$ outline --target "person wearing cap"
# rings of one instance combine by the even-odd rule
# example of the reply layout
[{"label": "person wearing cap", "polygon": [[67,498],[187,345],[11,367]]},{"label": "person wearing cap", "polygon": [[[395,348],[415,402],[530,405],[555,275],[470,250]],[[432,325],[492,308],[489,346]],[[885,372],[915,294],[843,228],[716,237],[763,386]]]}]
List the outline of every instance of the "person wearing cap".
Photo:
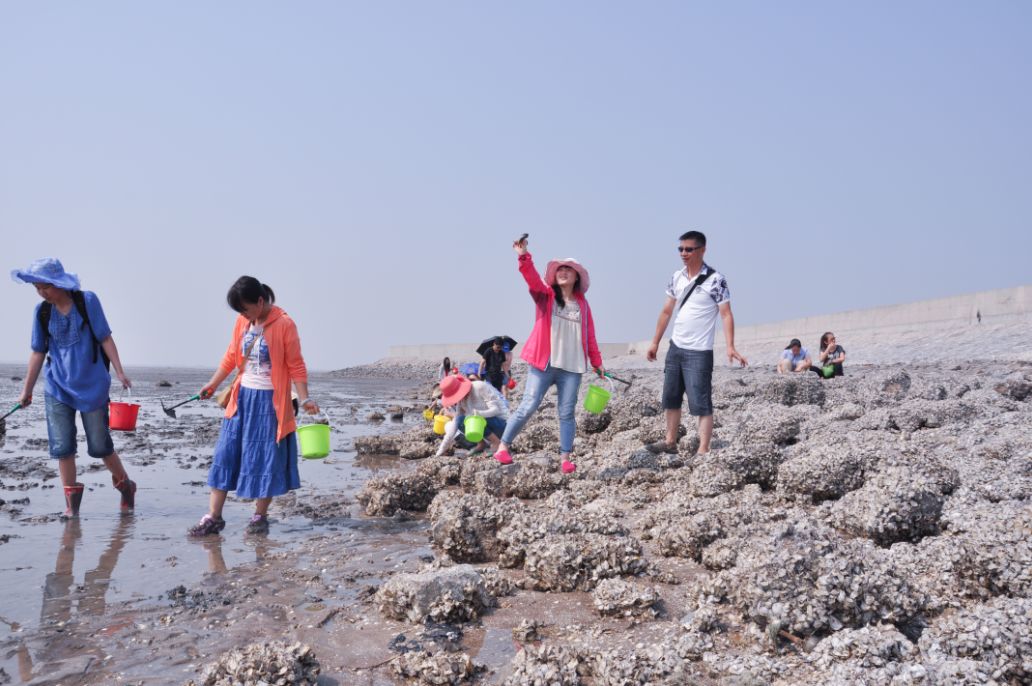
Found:
[{"label": "person wearing cap", "polygon": [[549,261],[543,280],[536,269],[525,240],[514,242],[513,247],[518,256],[518,267],[526,282],[536,307],[535,325],[523,348],[521,356],[530,366],[521,403],[508,423],[495,457],[503,465],[512,463],[509,447],[540,404],[547,390],[554,385],[558,394],[557,410],[559,415],[561,468],[564,473],[571,473],[577,468],[571,457],[576,430],[575,407],[582,376],[590,367],[601,377],[605,372],[596,339],[594,322],[585,294],[590,284],[588,270],[575,259],[569,258]]},{"label": "person wearing cap", "polygon": [[748,362],[734,347],[734,319],[731,309],[729,288],[725,276],[705,263],[706,237],[699,231],[689,231],[680,236],[678,250],[684,267],[674,273],[667,285],[666,300],[659,317],[652,342],[646,356],[649,361],[656,361],[661,339],[671,319],[675,319],[665,361],[662,400],[666,422],[665,439],[645,446],[653,453],[677,453],[683,399],[687,395],[690,415],[698,417],[699,444],[698,455],[709,453],[713,427],[712,385],[713,351],[718,314],[722,321],[729,363],[737,362],[744,367]]},{"label": "person wearing cap", "polygon": [[812,365],[812,360],[809,352],[801,343],[799,339],[793,338],[785,348],[778,363],[777,370],[779,374],[799,372],[803,372],[809,370]]},{"label": "person wearing cap", "polygon": [[[435,455],[442,456],[450,449],[455,440],[459,427],[463,425],[467,415],[478,415],[486,419],[487,424],[483,435],[493,449],[498,447],[500,438],[505,430],[508,413],[501,395],[487,382],[480,380],[473,381],[462,376],[448,375],[440,383],[442,406],[454,412],[455,417],[446,424],[444,439]],[[479,453],[480,446],[469,454]]]},{"label": "person wearing cap", "polygon": [[95,293],[82,290],[78,275],[65,271],[61,262],[53,257],[35,260],[26,270],[11,271],[14,282],[33,284],[42,300],[35,308],[29,362],[19,403],[24,408],[31,404],[35,385],[45,364],[44,394],[50,457],[57,459],[66,503],[65,517],[78,517],[85,486],[76,480],[76,434],[75,413],[79,412],[86,437],[88,456],[102,460],[112,476],[112,483],[121,496],[120,506],[123,513],[131,512],[135,506],[136,483],[130,479],[114,447],[109,427],[109,396],[111,380],[108,364],[112,365],[123,388],[130,389],[132,385],[125,373],[101,303]]}]

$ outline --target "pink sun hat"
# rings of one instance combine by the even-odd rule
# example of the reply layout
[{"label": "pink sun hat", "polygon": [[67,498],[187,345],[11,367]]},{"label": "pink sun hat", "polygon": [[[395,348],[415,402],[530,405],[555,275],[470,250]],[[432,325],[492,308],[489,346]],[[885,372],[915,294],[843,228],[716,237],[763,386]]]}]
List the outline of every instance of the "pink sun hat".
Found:
[{"label": "pink sun hat", "polygon": [[578,273],[580,278],[579,291],[583,294],[588,290],[590,283],[589,275],[587,270],[579,261],[574,258],[562,258],[549,261],[547,265],[543,281],[549,286],[554,285],[556,273],[559,267],[566,266],[573,268]]}]

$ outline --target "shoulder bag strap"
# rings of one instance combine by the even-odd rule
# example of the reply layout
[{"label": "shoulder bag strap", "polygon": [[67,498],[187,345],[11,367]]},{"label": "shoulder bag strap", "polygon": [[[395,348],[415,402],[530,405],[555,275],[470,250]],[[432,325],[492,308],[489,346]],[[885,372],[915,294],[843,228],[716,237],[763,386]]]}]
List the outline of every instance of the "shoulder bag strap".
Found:
[{"label": "shoulder bag strap", "polygon": [[692,294],[695,289],[709,278],[713,274],[715,270],[710,269],[710,270],[699,275],[695,279],[684,297],[681,301],[678,307],[677,312],[683,307]]}]

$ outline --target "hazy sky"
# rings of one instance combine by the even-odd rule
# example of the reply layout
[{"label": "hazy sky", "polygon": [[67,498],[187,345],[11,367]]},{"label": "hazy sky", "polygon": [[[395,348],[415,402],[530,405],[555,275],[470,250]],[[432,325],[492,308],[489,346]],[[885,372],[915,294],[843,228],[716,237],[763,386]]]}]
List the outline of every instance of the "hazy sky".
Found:
[{"label": "hazy sky", "polygon": [[[0,4],[0,226],[4,272],[44,255],[57,256],[102,298],[125,364],[214,366],[226,346],[234,316],[223,300],[228,286],[242,273],[262,278],[297,322],[310,368],[329,369],[380,358],[389,344],[475,340],[500,332],[523,340],[533,324],[533,306],[516,270],[510,242],[525,230],[541,269],[549,257],[578,256],[592,272],[591,301],[601,342],[651,337],[668,276],[679,266],[675,238],[693,227],[709,235],[708,261],[727,274],[738,325],[1029,283],[1032,248],[1032,4],[1025,2],[718,3],[662,2],[249,2],[9,2]],[[8,281],[0,289],[5,324],[0,361],[26,360],[35,291]]]}]

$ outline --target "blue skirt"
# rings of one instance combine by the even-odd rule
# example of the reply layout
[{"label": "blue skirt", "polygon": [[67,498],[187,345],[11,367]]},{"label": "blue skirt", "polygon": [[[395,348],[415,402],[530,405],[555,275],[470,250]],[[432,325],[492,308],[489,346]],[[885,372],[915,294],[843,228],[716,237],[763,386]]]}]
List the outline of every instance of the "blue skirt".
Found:
[{"label": "blue skirt", "polygon": [[273,403],[273,390],[257,390],[241,387],[239,394],[237,412],[232,418],[224,418],[208,479],[208,485],[213,488],[235,492],[239,498],[262,498],[281,495],[300,487],[296,433],[290,433],[282,441],[276,442],[278,425]]}]

